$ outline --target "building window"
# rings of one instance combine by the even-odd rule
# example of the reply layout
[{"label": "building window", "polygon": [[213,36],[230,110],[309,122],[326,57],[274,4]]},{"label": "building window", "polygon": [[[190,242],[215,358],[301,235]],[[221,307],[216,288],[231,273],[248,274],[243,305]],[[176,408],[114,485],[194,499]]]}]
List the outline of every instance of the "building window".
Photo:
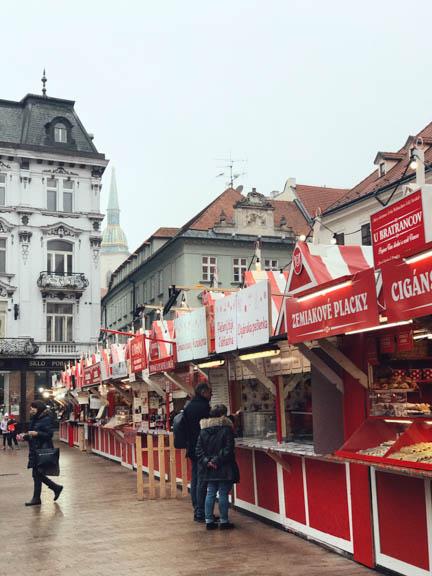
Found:
[{"label": "building window", "polygon": [[276,259],[265,259],[264,262],[264,269],[267,271],[275,271],[279,270],[278,260]]},{"label": "building window", "polygon": [[156,282],[156,277],[155,275],[151,277],[150,284],[150,299],[154,299],[155,298]]},{"label": "building window", "polygon": [[69,342],[73,341],[73,304],[55,303],[47,303],[47,342]]},{"label": "building window", "polygon": [[209,256],[202,256],[202,281],[210,281],[216,272],[217,268],[217,258]]},{"label": "building window", "polygon": [[73,212],[73,181],[68,180],[64,180],[63,183],[63,211],[65,212],[69,212],[69,213]]},{"label": "building window", "polygon": [[62,275],[68,274],[72,274],[73,268],[73,245],[68,242],[60,240],[52,240],[47,242],[47,271],[51,273]]},{"label": "building window", "polygon": [[54,138],[55,142],[62,143],[67,143],[67,129],[65,125],[61,123],[57,123],[54,128]]},{"label": "building window", "polygon": [[57,180],[54,178],[47,178],[47,208],[49,211],[56,212],[57,210]]},{"label": "building window", "polygon": [[0,206],[4,206],[5,204],[6,184],[6,174],[0,174]]},{"label": "building window", "polygon": [[6,271],[6,239],[4,238],[0,238],[0,273],[5,273]]},{"label": "building window", "polygon": [[163,273],[164,272],[160,271],[158,273],[158,295],[162,295],[164,291],[163,288]]},{"label": "building window", "polygon": [[337,233],[339,234],[334,234],[334,238],[336,241],[336,245],[344,245],[345,243],[345,237],[344,233]]},{"label": "building window", "polygon": [[372,244],[371,239],[371,230],[370,223],[368,223],[361,226],[361,241],[362,245],[366,245],[369,246]]},{"label": "building window", "polygon": [[385,167],[385,162],[381,162],[379,165],[379,175],[380,177],[384,176],[386,172]]},{"label": "building window", "polygon": [[243,280],[244,273],[246,272],[247,268],[247,259],[245,258],[233,258],[233,281],[236,282],[242,282]]}]

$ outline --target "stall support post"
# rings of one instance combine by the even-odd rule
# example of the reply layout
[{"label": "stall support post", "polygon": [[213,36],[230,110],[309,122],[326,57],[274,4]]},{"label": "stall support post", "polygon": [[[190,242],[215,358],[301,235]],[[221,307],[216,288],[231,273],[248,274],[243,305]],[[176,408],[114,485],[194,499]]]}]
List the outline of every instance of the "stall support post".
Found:
[{"label": "stall support post", "polygon": [[148,434],[147,437],[148,462],[149,486],[149,498],[154,500],[155,496],[155,487],[154,464],[153,440],[153,436],[151,434]]},{"label": "stall support post", "polygon": [[136,454],[137,476],[137,494],[138,500],[144,500],[144,490],[143,469],[142,446],[142,442],[141,435],[137,433],[136,440]]},{"label": "stall support post", "polygon": [[177,494],[176,471],[176,455],[174,443],[174,437],[172,431],[169,434],[169,467],[170,473],[169,471],[170,481],[170,497],[175,499]]},{"label": "stall support post", "polygon": [[188,495],[188,490],[187,471],[186,452],[183,448],[180,452],[181,454],[181,467],[182,489],[182,496],[184,497]]},{"label": "stall support post", "polygon": [[166,498],[166,488],[165,465],[165,434],[158,434],[158,456],[160,479],[160,495],[159,493],[160,498]]},{"label": "stall support post", "polygon": [[285,413],[284,406],[283,383],[283,376],[275,377],[274,382],[276,390],[275,404],[276,412],[276,430],[277,442],[281,443],[286,435],[286,430]]},{"label": "stall support post", "polygon": [[165,394],[166,406],[166,429],[169,433],[170,431],[170,397],[169,386],[168,389]]}]

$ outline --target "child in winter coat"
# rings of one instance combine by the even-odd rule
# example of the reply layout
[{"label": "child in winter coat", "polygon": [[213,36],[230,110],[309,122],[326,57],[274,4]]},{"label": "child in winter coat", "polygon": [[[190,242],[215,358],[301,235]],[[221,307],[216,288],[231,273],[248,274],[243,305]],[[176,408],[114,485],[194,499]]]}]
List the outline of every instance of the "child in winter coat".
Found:
[{"label": "child in winter coat", "polygon": [[213,407],[210,412],[210,418],[201,420],[201,430],[196,449],[196,455],[201,467],[200,472],[207,483],[207,493],[205,503],[205,515],[206,527],[209,531],[219,526],[215,521],[213,511],[217,493],[219,493],[220,529],[229,529],[235,527],[228,519],[229,502],[228,497],[234,483],[239,482],[239,471],[235,459],[235,450],[233,426],[232,422],[227,416],[227,407],[221,404]]}]

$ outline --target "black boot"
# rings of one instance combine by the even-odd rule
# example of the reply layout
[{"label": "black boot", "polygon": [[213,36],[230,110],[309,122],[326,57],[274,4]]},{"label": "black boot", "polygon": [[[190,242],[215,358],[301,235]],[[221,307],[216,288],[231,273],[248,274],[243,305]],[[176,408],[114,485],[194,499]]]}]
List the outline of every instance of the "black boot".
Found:
[{"label": "black boot", "polygon": [[30,501],[25,503],[25,506],[36,506],[41,505],[41,500],[33,497]]},{"label": "black boot", "polygon": [[54,500],[55,502],[58,499],[63,489],[63,487],[62,485],[58,485],[57,487],[53,489],[55,495]]}]

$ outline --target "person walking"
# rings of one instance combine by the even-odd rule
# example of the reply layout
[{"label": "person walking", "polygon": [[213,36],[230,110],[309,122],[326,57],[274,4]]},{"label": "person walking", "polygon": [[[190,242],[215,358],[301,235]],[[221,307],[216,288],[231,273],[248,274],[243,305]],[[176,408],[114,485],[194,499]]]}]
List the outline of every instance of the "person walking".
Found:
[{"label": "person walking", "polygon": [[27,468],[32,469],[32,473],[34,485],[34,490],[32,499],[24,504],[27,506],[36,506],[41,504],[41,495],[42,483],[48,486],[54,493],[54,501],[58,499],[64,487],[57,484],[51,480],[38,469],[37,462],[37,450],[45,448],[53,448],[53,444],[52,439],[54,431],[52,417],[49,410],[44,402],[37,400],[31,403],[30,408],[30,412],[31,418],[29,426],[29,431],[25,434],[21,435],[21,439],[28,441],[29,447],[29,458]]},{"label": "person walking", "polygon": [[194,521],[201,522],[205,522],[204,504],[206,493],[206,485],[201,478],[196,453],[196,447],[200,431],[200,421],[209,417],[210,411],[210,401],[212,393],[209,385],[205,383],[201,383],[196,386],[194,396],[184,409],[184,417],[187,429],[187,444],[186,453],[192,464],[192,473],[190,489],[191,493],[192,504],[194,511]]},{"label": "person walking", "polygon": [[7,422],[7,431],[9,435],[11,448],[13,448],[12,443],[13,443],[16,449],[19,449],[17,438],[17,421],[11,414]]},{"label": "person walking", "polygon": [[3,450],[6,450],[6,443],[12,450],[12,442],[8,429],[9,414],[5,413],[0,423],[1,433],[2,431],[3,445]]},{"label": "person walking", "polygon": [[[228,519],[229,504],[228,497],[234,483],[239,482],[239,470],[235,460],[235,447],[233,426],[232,422],[227,416],[227,409],[225,405],[220,404],[213,407],[210,412],[210,418],[201,421],[201,429],[196,448],[196,453],[200,466],[202,480],[207,483],[207,492],[205,500],[205,518],[206,528],[210,530],[218,528],[223,529],[230,529],[235,527]],[[218,525],[215,521],[214,506],[217,494],[219,492],[219,501],[220,521]]]}]

